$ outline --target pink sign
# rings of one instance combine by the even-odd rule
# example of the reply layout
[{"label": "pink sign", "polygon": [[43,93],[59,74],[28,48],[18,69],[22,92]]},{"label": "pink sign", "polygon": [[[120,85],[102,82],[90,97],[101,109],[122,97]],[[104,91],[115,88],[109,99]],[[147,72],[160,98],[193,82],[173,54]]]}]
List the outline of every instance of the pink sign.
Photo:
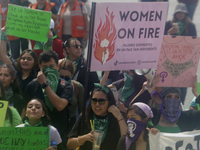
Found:
[{"label": "pink sign", "polygon": [[95,12],[94,27],[92,46],[91,71],[119,70],[136,69],[145,69],[156,68],[163,36],[166,18],[168,4],[164,2],[147,3],[96,3]]},{"label": "pink sign", "polygon": [[158,86],[165,87],[192,87],[193,85],[193,81],[197,71],[200,54],[200,37],[195,38],[187,36],[178,36],[174,37],[170,36],[164,36],[159,58],[157,68],[156,74],[159,74],[161,78],[160,82],[156,85]]}]

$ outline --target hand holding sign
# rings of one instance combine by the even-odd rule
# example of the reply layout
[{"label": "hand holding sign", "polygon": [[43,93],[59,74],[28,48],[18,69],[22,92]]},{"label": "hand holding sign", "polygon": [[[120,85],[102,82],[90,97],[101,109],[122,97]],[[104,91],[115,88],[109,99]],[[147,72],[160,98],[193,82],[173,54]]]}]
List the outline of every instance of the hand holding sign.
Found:
[{"label": "hand holding sign", "polygon": [[43,42],[47,42],[47,36],[46,36],[49,30],[50,22],[52,14],[49,12],[38,10],[31,9],[14,5],[9,4],[7,18],[6,24],[7,32],[8,35],[11,35],[23,38],[39,41]]}]

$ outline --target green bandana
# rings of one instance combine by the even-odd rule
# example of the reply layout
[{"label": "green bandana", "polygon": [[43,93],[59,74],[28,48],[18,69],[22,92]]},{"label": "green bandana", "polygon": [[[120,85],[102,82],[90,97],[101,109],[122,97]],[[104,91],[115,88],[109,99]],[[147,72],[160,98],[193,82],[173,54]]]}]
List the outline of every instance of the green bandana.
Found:
[{"label": "green bandana", "polygon": [[41,121],[37,124],[35,126],[31,126],[28,121],[29,120],[25,120],[25,127],[43,127],[42,121]]},{"label": "green bandana", "polygon": [[122,94],[123,98],[122,101],[126,101],[129,96],[135,91],[135,88],[133,82],[134,77],[128,74],[129,73],[124,73],[124,85],[122,89]]},{"label": "green bandana", "polygon": [[[44,73],[47,79],[47,81],[49,85],[54,92],[55,93],[56,93],[59,80],[59,74],[58,70],[50,68],[51,67],[47,67],[43,69],[43,73]],[[44,96],[46,105],[48,106],[51,111],[52,111],[54,107],[50,101],[44,89],[42,89]]]},{"label": "green bandana", "polygon": [[7,100],[9,101],[13,95],[13,92],[12,87],[9,87],[8,90],[5,91],[5,95]]},{"label": "green bandana", "polygon": [[34,50],[42,50],[43,48],[43,51],[50,50],[52,49],[53,39],[51,38],[49,38],[47,42],[47,43],[36,41],[34,48]]},{"label": "green bandana", "polygon": [[102,85],[98,83],[94,83],[95,87],[96,90],[98,88],[103,90],[104,92],[108,94],[109,93],[109,89],[107,87],[103,86]]},{"label": "green bandana", "polygon": [[186,25],[182,22],[180,21],[175,22],[178,23],[179,29],[179,33],[176,35],[181,35],[185,29]]},{"label": "green bandana", "polygon": [[102,143],[106,135],[108,127],[109,121],[109,117],[108,116],[104,119],[98,119],[95,117],[95,113],[94,116],[94,122],[95,130],[100,130],[104,132],[104,134],[102,138]]}]

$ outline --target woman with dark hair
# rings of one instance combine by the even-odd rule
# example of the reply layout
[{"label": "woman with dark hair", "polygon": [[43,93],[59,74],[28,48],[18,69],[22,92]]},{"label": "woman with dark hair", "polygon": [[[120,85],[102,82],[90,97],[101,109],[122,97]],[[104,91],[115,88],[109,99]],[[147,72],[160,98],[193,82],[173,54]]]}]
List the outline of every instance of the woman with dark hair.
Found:
[{"label": "woman with dark hair", "polygon": [[75,123],[77,118],[76,117],[76,109],[78,106],[78,113],[79,115],[82,111],[83,113],[84,101],[84,89],[82,84],[77,81],[73,80],[72,79],[75,69],[73,64],[72,62],[65,59],[61,61],[60,60],[59,69],[59,73],[61,78],[69,82],[73,87],[73,92],[72,103],[69,107],[68,105],[69,111],[69,117],[70,119],[68,129],[68,133],[70,132],[72,128]]},{"label": "woman with dark hair", "polygon": [[[86,85],[85,80],[86,70],[87,66],[86,65],[86,61],[82,55],[81,56],[82,52],[83,46],[77,39],[78,38],[71,38],[69,39],[63,43],[63,52],[65,57],[66,57],[65,59],[72,61],[75,67],[75,73],[73,75],[72,79],[79,82],[83,85],[84,88],[86,88],[85,85]],[[92,90],[94,87],[94,83],[99,83],[99,79],[97,73],[95,72],[90,72],[89,75],[88,87],[87,100],[89,97],[89,91],[93,91]],[[60,60],[59,61],[59,62],[63,60],[64,59]]]},{"label": "woman with dark hair", "polygon": [[148,119],[153,118],[153,114],[150,107],[144,103],[138,102],[132,105],[131,104],[127,110],[126,115],[128,127],[128,130],[127,135],[123,135],[120,139],[118,145],[117,150],[149,150],[148,135],[148,131],[146,128],[147,125],[150,120]]},{"label": "woman with dark hair", "polygon": [[[31,50],[27,49],[22,52],[17,61],[16,66],[14,64],[14,67],[16,67],[17,73],[17,78],[19,83],[20,89],[21,87],[22,93],[23,93],[28,83],[33,80],[36,76],[38,65],[38,61],[37,56],[33,50]],[[0,56],[3,64],[11,64],[12,66],[12,63],[8,57],[6,53],[6,40],[7,39],[3,38],[5,40],[1,40],[1,43]],[[2,31],[2,35],[5,35],[4,31],[3,33]]]},{"label": "woman with dark hair", "polygon": [[23,107],[22,107],[24,102],[22,96],[20,95],[21,93],[18,83],[16,79],[16,73],[17,73],[14,67],[10,64],[4,64],[0,66],[0,79],[3,84],[3,85],[5,92],[5,97],[9,102],[9,106],[14,106],[18,111],[20,115],[22,112]]},{"label": "woman with dark hair", "polygon": [[68,136],[69,137],[67,145],[69,149],[74,149],[80,146],[80,150],[92,150],[92,143],[94,140],[94,134],[93,136],[94,131],[91,129],[90,120],[94,120],[94,130],[100,130],[104,132],[101,143],[100,150],[113,150],[117,148],[117,144],[119,139],[122,135],[125,135],[127,130],[127,126],[120,112],[117,108],[115,104],[115,100],[111,90],[106,86],[102,86],[99,84],[95,83],[95,87],[93,91],[91,92],[90,101],[86,111],[84,123],[83,131],[80,131],[81,125],[81,121],[83,116],[81,114]]},{"label": "woman with dark hair", "polygon": [[[50,125],[50,118],[49,118],[47,109],[45,105],[41,100],[37,99],[34,99],[30,100],[25,109],[26,113],[26,116],[24,118],[24,124],[22,124],[16,127],[49,127],[50,131],[49,140],[49,146],[50,146],[52,142],[56,142],[58,149],[61,149],[60,144],[62,141],[58,132],[57,129]],[[50,150],[50,148],[47,149]]]},{"label": "woman with dark hair", "polygon": [[[19,114],[15,108],[11,106],[8,106],[6,114],[4,123],[3,127],[14,127],[22,123],[22,122],[21,118]],[[6,101],[6,97],[5,94],[6,96],[3,85],[0,79],[0,100],[2,100]]]}]

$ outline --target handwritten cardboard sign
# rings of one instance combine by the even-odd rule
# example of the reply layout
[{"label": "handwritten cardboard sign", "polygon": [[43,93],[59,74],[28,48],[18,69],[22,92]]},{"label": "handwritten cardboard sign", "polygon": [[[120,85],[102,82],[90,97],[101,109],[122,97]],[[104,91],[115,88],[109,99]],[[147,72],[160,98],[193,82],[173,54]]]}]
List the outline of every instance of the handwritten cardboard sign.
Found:
[{"label": "handwritten cardboard sign", "polygon": [[174,37],[165,35],[167,36],[164,36],[162,45],[158,62],[156,74],[159,74],[161,78],[160,82],[156,85],[158,86],[164,87],[192,87],[193,85],[193,81],[197,71],[200,54],[200,37],[192,38],[194,37],[184,36],[178,36]]},{"label": "handwritten cardboard sign", "polygon": [[8,101],[2,101],[1,99],[0,104],[0,127],[3,127],[4,126],[5,118],[7,110],[8,105]]},{"label": "handwritten cardboard sign", "polygon": [[51,12],[41,11],[42,10],[31,9],[15,5],[13,5],[9,4],[8,9],[7,19],[6,23],[7,33],[8,35],[12,35],[18,37],[34,40],[43,42],[47,42],[47,34],[49,30],[51,17],[52,13]]},{"label": "handwritten cardboard sign", "polygon": [[166,18],[168,4],[164,2],[150,3],[128,3],[122,2],[118,3],[93,3],[93,10],[92,14],[95,14],[95,18],[92,20],[94,25],[90,27],[93,28],[93,39],[90,43],[90,47],[92,48],[91,67],[91,71],[121,70],[138,69],[145,69],[156,68],[158,58],[163,36]]},{"label": "handwritten cardboard sign", "polygon": [[49,147],[49,128],[47,127],[6,127],[1,127],[0,130],[0,150],[44,150]]}]

